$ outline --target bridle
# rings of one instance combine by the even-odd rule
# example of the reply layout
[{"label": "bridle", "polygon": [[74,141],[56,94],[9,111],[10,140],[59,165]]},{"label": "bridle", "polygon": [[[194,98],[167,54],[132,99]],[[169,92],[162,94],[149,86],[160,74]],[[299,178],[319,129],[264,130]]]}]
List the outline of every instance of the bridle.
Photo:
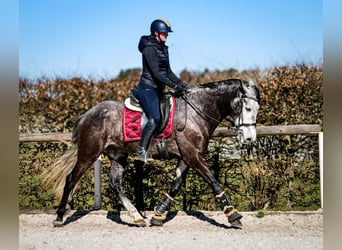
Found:
[{"label": "bridle", "polygon": [[[195,103],[188,97],[188,93],[184,93],[181,97],[185,102],[185,104],[189,104],[202,118],[206,120],[211,120],[220,123],[221,121],[204,112],[199,109]],[[244,92],[240,100],[241,104],[241,110],[239,114],[239,124],[234,127],[238,130],[241,127],[256,127],[256,123],[244,123],[242,117],[241,117],[243,105],[243,100],[246,99],[250,99],[255,101],[259,103],[259,102],[256,98],[249,96],[247,96]],[[217,91],[217,95],[222,95],[226,93],[226,91],[220,93],[219,89],[219,85]],[[196,92],[196,91],[201,88],[197,88],[193,89],[190,89],[190,92]],[[183,128],[181,129],[177,129],[180,131],[184,129],[186,125],[186,117],[185,119],[185,123]],[[178,120],[178,116],[177,119],[175,120]]]},{"label": "bridle", "polygon": [[[239,120],[238,118],[239,123],[236,127],[238,130],[241,127],[256,127],[256,123],[244,123],[242,118],[241,117],[242,112],[243,108],[243,100],[245,99],[249,99],[253,100],[257,102],[259,102],[256,98],[248,96],[245,94],[244,93],[240,100],[241,104],[240,107],[241,105],[241,110],[239,114]],[[240,122],[241,121],[243,122]]]}]

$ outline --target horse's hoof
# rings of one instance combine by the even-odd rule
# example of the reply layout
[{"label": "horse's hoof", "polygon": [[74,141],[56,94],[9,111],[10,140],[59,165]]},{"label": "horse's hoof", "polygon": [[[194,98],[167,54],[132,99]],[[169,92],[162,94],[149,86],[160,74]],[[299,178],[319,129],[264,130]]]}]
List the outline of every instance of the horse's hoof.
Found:
[{"label": "horse's hoof", "polygon": [[64,225],[63,221],[54,220],[53,222],[53,226],[56,227],[63,227]]},{"label": "horse's hoof", "polygon": [[141,219],[136,220],[134,221],[135,225],[137,225],[139,227],[146,227],[146,223],[145,220]]},{"label": "horse's hoof", "polygon": [[163,226],[163,222],[165,218],[162,216],[155,215],[153,216],[152,217],[150,222],[151,224],[151,226]]},{"label": "horse's hoof", "polygon": [[228,217],[228,222],[233,226],[231,227],[238,228],[242,228],[242,224],[240,220],[241,220],[242,216],[242,215],[237,212],[234,212],[233,214]]},{"label": "horse's hoof", "polygon": [[237,219],[231,222],[230,223],[233,228],[241,229],[242,228],[242,224],[240,220],[241,219]]}]

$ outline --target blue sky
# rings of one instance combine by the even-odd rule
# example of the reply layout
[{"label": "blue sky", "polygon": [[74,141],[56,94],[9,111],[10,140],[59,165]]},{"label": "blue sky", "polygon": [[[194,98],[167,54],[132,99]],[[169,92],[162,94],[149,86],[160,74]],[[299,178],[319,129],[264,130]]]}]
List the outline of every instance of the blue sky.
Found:
[{"label": "blue sky", "polygon": [[140,36],[148,34],[150,24],[155,18],[163,17],[169,21],[174,32],[170,34],[167,41],[172,69],[177,74],[186,69],[192,71],[235,69],[243,70],[257,67],[261,69],[274,66],[291,65],[298,63],[319,64],[323,62],[323,2],[318,0],[289,0],[285,1],[263,0],[220,0],[209,0],[140,1],[128,0],[124,1],[62,0],[19,0],[19,77],[37,78],[42,76],[51,77],[71,77],[78,76],[109,79],[115,77],[122,70],[141,67],[141,55],[137,48]]}]

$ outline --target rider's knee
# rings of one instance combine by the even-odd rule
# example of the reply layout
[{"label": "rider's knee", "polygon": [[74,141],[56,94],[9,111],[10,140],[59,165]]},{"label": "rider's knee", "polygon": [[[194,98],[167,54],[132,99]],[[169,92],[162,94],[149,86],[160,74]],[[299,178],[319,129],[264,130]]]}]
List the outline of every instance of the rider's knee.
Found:
[{"label": "rider's knee", "polygon": [[160,120],[160,118],[156,117],[154,118],[149,119],[149,122],[151,127],[156,128]]}]

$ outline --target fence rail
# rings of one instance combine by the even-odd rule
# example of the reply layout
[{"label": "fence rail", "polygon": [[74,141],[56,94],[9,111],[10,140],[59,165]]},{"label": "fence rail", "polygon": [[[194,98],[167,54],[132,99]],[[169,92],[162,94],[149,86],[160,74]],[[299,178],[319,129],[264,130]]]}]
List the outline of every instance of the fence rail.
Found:
[{"label": "fence rail", "polygon": [[[280,135],[303,134],[316,134],[322,131],[321,126],[316,124],[305,124],[303,125],[292,125],[270,126],[257,126],[257,135],[261,136],[264,135]],[[50,141],[54,142],[61,141],[71,141],[71,133],[24,133],[19,135],[19,142],[39,142]],[[218,127],[214,132],[213,137],[228,137],[236,135],[236,130],[232,129],[228,129],[225,127]]]},{"label": "fence rail", "polygon": [[[304,134],[319,135],[319,155],[320,177],[320,188],[321,206],[323,209],[323,134],[321,126],[316,124],[303,124],[301,125],[290,125],[268,126],[257,126],[256,128],[258,136],[273,135],[285,135]],[[23,134],[19,134],[19,142],[67,142],[71,141],[71,133],[27,133]],[[95,209],[100,209],[101,207],[101,156],[94,162],[94,185]],[[225,127],[218,127],[214,132],[213,137],[229,137],[234,136],[238,133],[233,129],[228,129]]]}]

